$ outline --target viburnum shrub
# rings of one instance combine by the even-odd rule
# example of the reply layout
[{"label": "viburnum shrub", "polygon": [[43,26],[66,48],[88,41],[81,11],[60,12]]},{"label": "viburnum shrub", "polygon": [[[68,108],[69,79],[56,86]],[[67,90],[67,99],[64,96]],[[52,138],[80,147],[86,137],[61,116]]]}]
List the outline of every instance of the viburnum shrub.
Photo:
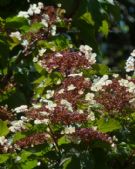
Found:
[{"label": "viburnum shrub", "polygon": [[31,4],[27,11],[20,11],[17,16],[9,18],[5,20],[0,19],[0,46],[3,56],[0,55],[0,156],[0,168],[3,169],[33,169],[31,168],[56,169],[112,169],[117,168],[134,169],[135,165],[135,79],[133,73],[135,70],[135,49],[125,64],[125,74],[120,75],[113,72],[105,65],[96,63],[96,55],[90,46],[86,45],[75,46],[71,38],[68,33],[71,27],[71,19],[65,17],[65,11],[59,3],[57,7],[47,6],[40,2],[37,4]]}]

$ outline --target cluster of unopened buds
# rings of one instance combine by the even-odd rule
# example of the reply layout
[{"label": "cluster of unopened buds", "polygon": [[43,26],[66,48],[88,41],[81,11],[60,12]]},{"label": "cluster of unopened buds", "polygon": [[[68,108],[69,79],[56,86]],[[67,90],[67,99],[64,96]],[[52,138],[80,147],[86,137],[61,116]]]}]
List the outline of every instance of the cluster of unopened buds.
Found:
[{"label": "cluster of unopened buds", "polygon": [[76,52],[66,51],[57,53],[53,53],[46,55],[45,56],[40,62],[41,66],[47,70],[49,72],[53,71],[54,69],[61,72],[62,74],[67,76],[68,75],[75,73],[76,70],[85,68],[90,68],[96,61],[96,54],[91,52],[93,51],[92,50],[89,46],[85,45],[81,45],[80,48],[80,50]]}]

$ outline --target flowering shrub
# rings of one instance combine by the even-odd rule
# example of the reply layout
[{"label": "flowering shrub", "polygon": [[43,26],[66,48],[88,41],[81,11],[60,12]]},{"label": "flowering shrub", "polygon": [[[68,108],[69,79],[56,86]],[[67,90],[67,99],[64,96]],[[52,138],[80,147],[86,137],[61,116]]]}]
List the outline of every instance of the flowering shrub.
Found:
[{"label": "flowering shrub", "polygon": [[86,45],[75,46],[72,41],[69,35],[61,32],[61,28],[67,31],[71,29],[71,20],[65,17],[64,12],[59,3],[58,7],[46,6],[40,2],[37,4],[31,4],[27,11],[20,11],[17,16],[0,21],[1,28],[0,31],[0,48],[2,51],[0,55],[0,128],[0,168],[6,169],[15,168],[15,167],[25,169],[40,168],[51,169],[55,168],[64,169],[70,169],[74,168],[83,169],[89,168],[94,169],[119,169],[121,168],[130,169],[135,167],[135,124],[135,80],[134,75],[125,72],[135,72],[135,51],[133,51],[126,63],[124,75],[115,74],[105,65],[96,63],[96,55],[90,46]]}]

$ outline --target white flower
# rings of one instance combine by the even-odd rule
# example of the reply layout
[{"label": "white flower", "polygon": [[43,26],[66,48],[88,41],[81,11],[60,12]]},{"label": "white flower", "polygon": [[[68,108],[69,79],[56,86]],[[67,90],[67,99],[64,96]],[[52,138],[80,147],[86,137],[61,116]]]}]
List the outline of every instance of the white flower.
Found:
[{"label": "white flower", "polygon": [[83,76],[83,75],[82,71],[81,73],[75,74],[70,74],[67,76],[71,77],[82,76]]},{"label": "white flower", "polygon": [[120,86],[122,86],[126,87],[128,92],[133,93],[135,94],[135,84],[133,82],[129,81],[126,79],[121,79],[117,82],[119,82]]},{"label": "white flower", "polygon": [[116,144],[112,143],[111,146],[113,148],[117,147],[116,146]]},{"label": "white flower", "polygon": [[38,163],[37,161],[37,166],[40,166],[41,164],[40,160]]},{"label": "white flower", "polygon": [[54,36],[56,35],[56,25],[52,25],[51,28],[51,35]]},{"label": "white flower", "polygon": [[41,10],[44,6],[44,4],[42,2],[38,2],[38,6]]},{"label": "white flower", "polygon": [[41,58],[46,51],[46,49],[45,48],[41,48],[38,52],[39,52],[39,56],[41,56]]},{"label": "white flower", "polygon": [[108,75],[105,75],[99,79],[96,79],[94,83],[92,84],[91,89],[93,91],[97,91],[102,90],[102,87],[106,85],[106,86],[112,83],[112,81],[107,79],[109,78]]},{"label": "white flower", "polygon": [[40,14],[41,13],[41,9],[37,7],[34,11],[35,14]]},{"label": "white flower", "polygon": [[57,53],[56,52],[55,57],[61,57],[64,56],[60,53]]},{"label": "white flower", "polygon": [[76,89],[76,87],[72,84],[68,86],[67,89],[69,91]]},{"label": "white flower", "polygon": [[49,21],[50,20],[49,15],[45,14],[42,15],[43,19],[46,19],[44,20]]},{"label": "white flower", "polygon": [[17,38],[20,42],[21,38],[21,33],[18,31],[14,32],[11,32],[10,37],[15,38]]},{"label": "white flower", "polygon": [[26,105],[22,105],[20,106],[15,108],[14,110],[17,114],[18,113],[24,112],[28,110],[28,106]]},{"label": "white flower", "polygon": [[135,71],[135,50],[133,50],[130,55],[126,62],[126,67],[125,65],[126,72],[128,72]]},{"label": "white flower", "polygon": [[24,121],[22,120],[17,120],[19,121],[16,120],[11,122],[11,127],[9,127],[9,129],[11,132],[22,131],[20,130],[25,129]]},{"label": "white flower", "polygon": [[21,157],[19,156],[17,156],[15,160],[17,162],[21,160]]},{"label": "white flower", "polygon": [[115,74],[115,72],[112,76],[115,78],[118,78],[119,76],[119,74]]},{"label": "white flower", "polygon": [[87,51],[92,51],[92,48],[90,46],[86,45],[80,45],[79,50],[83,53],[85,53]]},{"label": "white flower", "polygon": [[48,116],[48,112],[44,111],[42,111],[40,112],[38,113],[44,116]]},{"label": "white flower", "polygon": [[51,26],[52,30],[56,30],[56,25],[53,25]]},{"label": "white flower", "polygon": [[[91,64],[95,64],[96,62],[96,58],[97,54],[96,53],[92,53],[89,59],[89,60]],[[89,57],[89,56],[88,55],[88,57]]]},{"label": "white flower", "polygon": [[5,136],[1,136],[0,139],[0,145],[2,146],[7,143],[7,138],[6,140]]},{"label": "white flower", "polygon": [[130,72],[135,70],[135,58],[132,56],[131,56],[127,59],[126,63],[126,67],[125,65],[126,72]]},{"label": "white flower", "polygon": [[88,93],[85,95],[85,99],[86,101],[90,101],[94,99],[94,94],[92,93]]},{"label": "white flower", "polygon": [[95,119],[95,116],[93,112],[90,112],[90,113],[87,118],[92,121],[96,120]]},{"label": "white flower", "polygon": [[115,135],[114,137],[113,135],[112,140],[117,142],[118,140],[118,139]]},{"label": "white flower", "polygon": [[46,98],[48,99],[52,98],[54,94],[54,90],[47,90],[46,93],[47,91]]},{"label": "white flower", "polygon": [[60,94],[64,93],[64,89],[61,89],[57,92]]},{"label": "white flower", "polygon": [[20,119],[25,122],[28,122],[29,120],[27,117],[23,116],[22,115]]},{"label": "white flower", "polygon": [[134,57],[135,57],[135,48],[131,53],[130,55]]},{"label": "white flower", "polygon": [[60,9],[62,5],[63,4],[59,3],[57,5]]},{"label": "white flower", "polygon": [[80,49],[79,47],[80,52],[84,53],[86,58],[88,59],[91,64],[97,63],[96,62],[96,53],[92,53],[92,48],[90,46],[86,45],[80,45]]},{"label": "white flower", "polygon": [[56,35],[56,30],[51,29],[53,30],[51,30],[51,35],[54,36]]},{"label": "white flower", "polygon": [[29,44],[28,40],[23,40],[21,44],[22,46],[27,47]]},{"label": "white flower", "polygon": [[66,100],[64,99],[61,100],[61,105],[64,105],[69,111],[73,112],[72,104]]},{"label": "white flower", "polygon": [[41,104],[32,104],[33,108],[37,109],[40,108],[41,108]]},{"label": "white flower", "polygon": [[42,102],[46,103],[46,108],[48,108],[50,110],[54,110],[54,109],[57,105],[57,104],[50,100],[49,100],[42,98],[41,98],[40,102]]},{"label": "white flower", "polygon": [[47,29],[48,26],[48,22],[44,19],[42,19],[41,22]]},{"label": "white flower", "polygon": [[84,112],[84,111],[80,109],[77,111],[79,114],[83,114]]},{"label": "white flower", "polygon": [[59,79],[56,83],[57,85],[61,84],[61,79]]},{"label": "white flower", "polygon": [[60,133],[62,134],[70,134],[75,133],[75,127],[69,126],[71,127],[67,127],[64,129],[65,130]]},{"label": "white flower", "polygon": [[18,18],[19,17],[29,18],[29,16],[28,12],[24,11],[20,11],[18,14]]},{"label": "white flower", "polygon": [[30,7],[27,12],[30,16],[33,16],[34,13],[32,9]]},{"label": "white flower", "polygon": [[81,95],[85,92],[83,90],[79,90],[78,93],[79,94]]},{"label": "white flower", "polygon": [[56,51],[56,47],[54,46],[50,48],[54,53]]},{"label": "white flower", "polygon": [[38,62],[38,57],[34,57],[33,60],[33,62],[36,62],[34,63]]},{"label": "white flower", "polygon": [[45,119],[41,120],[38,119],[34,120],[34,124],[48,124],[49,120],[50,119]]}]

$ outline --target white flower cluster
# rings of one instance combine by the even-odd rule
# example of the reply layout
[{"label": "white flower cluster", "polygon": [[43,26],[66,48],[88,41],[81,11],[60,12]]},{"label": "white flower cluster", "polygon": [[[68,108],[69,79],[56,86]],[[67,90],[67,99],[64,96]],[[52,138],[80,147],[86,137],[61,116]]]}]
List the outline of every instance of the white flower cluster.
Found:
[{"label": "white flower cluster", "polygon": [[50,19],[48,15],[46,14],[45,14],[41,16],[43,16],[43,17],[41,21],[41,22],[47,29],[48,25],[48,22]]},{"label": "white flower cluster", "polygon": [[54,94],[54,90],[48,90],[46,91],[47,95],[46,93],[46,98],[48,99],[52,98]]},{"label": "white flower cluster", "polygon": [[64,99],[61,100],[61,105],[64,105],[69,111],[73,112],[72,104],[66,100]]},{"label": "white flower cluster", "polygon": [[84,53],[86,58],[88,59],[91,64],[95,64],[96,62],[96,53],[92,53],[92,48],[90,46],[86,45],[81,45],[79,48],[80,52]]},{"label": "white flower cluster", "polygon": [[97,91],[102,90],[102,87],[106,85],[106,86],[112,83],[111,79],[110,81],[108,75],[105,75],[92,84],[91,89],[93,91]]},{"label": "white flower cluster", "polygon": [[55,36],[56,34],[56,28],[57,30],[56,25],[52,25],[51,27],[51,31],[50,31],[52,36]]},{"label": "white flower cluster", "polygon": [[89,102],[90,105],[94,105],[96,102],[94,99],[95,95],[92,93],[87,93],[85,96],[85,100]]},{"label": "white flower cluster", "polygon": [[38,50],[38,55],[33,58],[33,62],[38,62],[40,56],[41,57],[42,57],[46,51],[46,49],[44,48],[42,48]]},{"label": "white flower cluster", "polygon": [[46,51],[46,49],[45,48],[41,48],[38,52],[39,52],[39,55],[41,58]]},{"label": "white flower cluster", "polygon": [[133,50],[133,51],[130,55],[126,62],[126,64],[125,68],[126,72],[128,72],[135,71],[135,50]]},{"label": "white flower cluster", "polygon": [[132,82],[126,79],[120,79],[119,82],[120,86],[123,86],[127,88],[127,91],[133,94],[135,94],[135,84]]},{"label": "white flower cluster", "polygon": [[15,111],[17,113],[26,112],[28,110],[28,106],[26,105],[22,105],[18,107],[17,107],[12,111]]},{"label": "white flower cluster", "polygon": [[10,140],[9,142],[8,139],[5,138],[5,136],[0,136],[0,145],[1,147],[2,145],[4,152],[8,152],[6,151],[10,148],[12,148]]},{"label": "white flower cluster", "polygon": [[34,120],[34,124],[48,124],[49,123],[49,119],[45,119],[41,120],[38,119]]},{"label": "white flower cluster", "polygon": [[[36,14],[39,14],[37,15],[41,14],[42,9],[44,8],[44,4],[42,2],[38,2],[38,4],[31,4],[28,10],[26,11],[21,11],[18,13],[18,17],[23,17],[29,19],[31,15],[32,16]],[[49,24],[50,18],[48,14],[42,14],[41,22],[44,27],[47,28],[48,28]],[[52,24],[50,28],[50,32],[52,36],[55,36],[56,34],[56,25]],[[56,22],[59,22],[60,20],[58,16],[56,17]],[[30,24],[30,19],[29,22]]]},{"label": "white flower cluster", "polygon": [[15,38],[19,40],[20,42],[21,40],[21,33],[18,31],[14,32],[10,32],[12,33],[9,35],[11,38]]},{"label": "white flower cluster", "polygon": [[42,102],[46,104],[46,108],[47,108],[52,111],[54,110],[54,108],[58,105],[51,100],[49,100],[42,98],[41,97],[40,102]]},{"label": "white flower cluster", "polygon": [[91,111],[88,116],[87,119],[93,121],[95,121],[95,116],[94,112]]},{"label": "white flower cluster", "polygon": [[29,18],[29,17],[34,15],[35,14],[40,14],[42,9],[43,9],[44,6],[42,2],[38,2],[38,4],[31,4],[28,10],[29,11],[21,11],[19,12],[18,17],[20,17]]},{"label": "white flower cluster", "polygon": [[61,132],[61,134],[70,134],[75,133],[75,127],[69,126],[70,127],[65,127],[64,131]]},{"label": "white flower cluster", "polygon": [[21,120],[16,120],[11,122],[11,126],[9,128],[10,131],[14,133],[17,131],[20,131],[26,128],[25,125],[26,118],[25,120],[26,117],[25,117]]},{"label": "white flower cluster", "polygon": [[24,39],[21,44],[23,47],[27,47],[29,44],[28,40]]},{"label": "white flower cluster", "polygon": [[0,139],[0,145],[2,146],[7,143],[7,138],[6,140],[5,136],[1,136]]}]

